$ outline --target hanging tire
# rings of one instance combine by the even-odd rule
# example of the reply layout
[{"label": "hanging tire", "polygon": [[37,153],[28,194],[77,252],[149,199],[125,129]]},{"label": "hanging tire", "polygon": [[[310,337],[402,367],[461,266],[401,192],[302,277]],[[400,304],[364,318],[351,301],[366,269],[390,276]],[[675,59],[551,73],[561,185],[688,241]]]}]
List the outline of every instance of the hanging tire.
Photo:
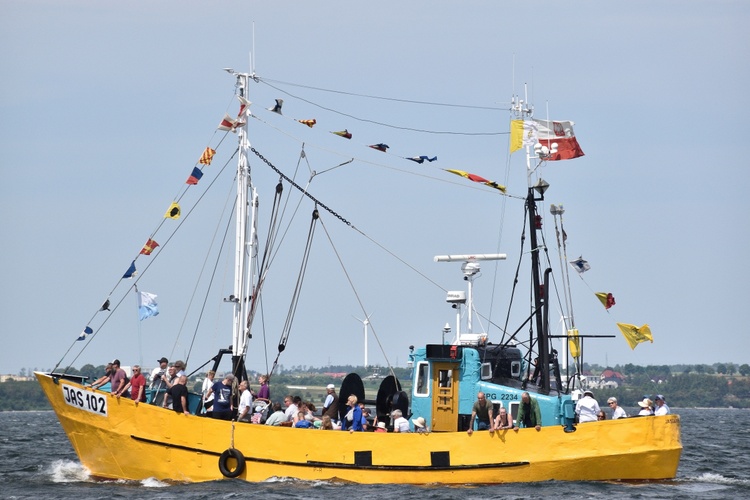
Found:
[{"label": "hanging tire", "polygon": [[[235,478],[242,474],[245,469],[245,459],[243,454],[238,450],[234,448],[229,448],[220,455],[218,463],[220,472],[227,478]],[[236,462],[236,466],[232,469],[227,465],[230,458]]]}]

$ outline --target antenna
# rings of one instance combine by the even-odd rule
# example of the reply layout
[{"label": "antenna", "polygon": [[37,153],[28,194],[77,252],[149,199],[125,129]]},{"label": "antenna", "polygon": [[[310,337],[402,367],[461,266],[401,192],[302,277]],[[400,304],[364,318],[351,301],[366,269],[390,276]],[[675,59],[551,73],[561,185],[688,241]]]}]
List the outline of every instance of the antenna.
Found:
[{"label": "antenna", "polygon": [[255,24],[253,20],[252,25],[252,40],[251,44],[250,63],[251,74],[255,76]]},{"label": "antenna", "polygon": [[[467,281],[467,287],[468,295],[461,291],[449,291],[447,295],[446,302],[450,303],[456,310],[456,339],[460,344],[463,338],[468,339],[475,334],[472,329],[473,301],[473,281],[480,276],[481,267],[479,262],[491,260],[506,260],[507,254],[457,254],[455,255],[438,255],[434,257],[434,262],[457,262],[462,261],[461,270],[464,275],[464,280]],[[465,304],[466,310],[466,332],[462,333],[460,321],[462,304]],[[480,333],[475,339],[483,338],[486,342],[486,333]]]}]

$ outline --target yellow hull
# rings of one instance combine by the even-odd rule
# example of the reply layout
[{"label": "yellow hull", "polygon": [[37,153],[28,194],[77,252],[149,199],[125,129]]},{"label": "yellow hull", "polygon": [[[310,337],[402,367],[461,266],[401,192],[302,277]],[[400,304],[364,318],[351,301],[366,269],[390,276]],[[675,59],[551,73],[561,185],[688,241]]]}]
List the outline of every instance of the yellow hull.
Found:
[{"label": "yellow hull", "polygon": [[75,382],[54,379],[47,374],[35,373],[82,463],[97,478],[139,480],[147,478],[191,482],[210,481],[224,478],[218,466],[220,454],[232,446],[245,456],[246,464],[239,478],[249,481],[261,481],[275,477],[288,477],[306,480],[343,480],[357,483],[450,484],[527,482],[551,480],[653,480],[675,478],[682,448],[679,416],[633,418],[578,425],[575,432],[567,433],[559,426],[498,432],[407,434],[356,433],[286,428],[230,422],[180,414],[145,404],[136,405],[131,400],[117,399],[105,393],[84,388]]}]

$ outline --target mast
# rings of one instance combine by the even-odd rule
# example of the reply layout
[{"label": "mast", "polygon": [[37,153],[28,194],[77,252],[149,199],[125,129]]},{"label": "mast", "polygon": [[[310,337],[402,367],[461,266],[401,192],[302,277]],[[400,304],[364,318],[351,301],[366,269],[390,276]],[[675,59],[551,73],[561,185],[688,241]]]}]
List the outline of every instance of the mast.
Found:
[{"label": "mast", "polygon": [[245,375],[244,356],[250,327],[245,327],[251,300],[253,271],[251,265],[252,242],[255,237],[252,230],[255,226],[249,222],[251,204],[249,200],[253,199],[252,212],[255,217],[256,194],[251,184],[248,160],[249,143],[247,129],[249,110],[249,102],[247,95],[251,74],[231,72],[236,76],[237,95],[241,102],[240,113],[237,118],[238,122],[236,129],[238,140],[237,188],[236,200],[235,269],[233,295],[230,299],[233,305],[232,365],[234,374],[241,377]]},{"label": "mast", "polygon": [[[534,187],[529,187],[526,205],[528,213],[531,250],[533,297],[539,359],[538,364],[541,375],[540,392],[546,394],[550,391],[549,354],[549,341],[547,328],[548,324],[547,320],[548,292],[547,279],[552,269],[547,268],[544,273],[544,279],[542,281],[539,255],[540,249],[538,245],[537,233],[542,227],[542,221],[541,216],[537,214],[536,201],[543,201],[543,191],[538,184]],[[535,191],[540,191],[540,198],[535,197]]]},{"label": "mast", "polygon": [[[556,143],[544,147],[536,140],[532,150],[531,140],[537,137],[528,137],[525,141],[528,191],[525,206],[528,218],[531,253],[532,281],[536,335],[538,354],[537,366],[541,375],[539,393],[548,394],[551,388],[550,379],[550,353],[548,323],[548,300],[549,292],[548,279],[552,268],[546,268],[542,277],[540,254],[541,249],[538,244],[537,231],[542,230],[542,219],[537,210],[536,201],[544,201],[544,194],[549,185],[540,177],[536,183],[532,185],[532,176],[536,170],[557,148]],[[517,118],[522,120],[531,119],[534,109],[528,103],[527,94],[523,100],[514,96],[512,100],[512,111]],[[532,167],[532,160],[538,160],[537,164]],[[527,93],[525,84],[525,95]]]}]

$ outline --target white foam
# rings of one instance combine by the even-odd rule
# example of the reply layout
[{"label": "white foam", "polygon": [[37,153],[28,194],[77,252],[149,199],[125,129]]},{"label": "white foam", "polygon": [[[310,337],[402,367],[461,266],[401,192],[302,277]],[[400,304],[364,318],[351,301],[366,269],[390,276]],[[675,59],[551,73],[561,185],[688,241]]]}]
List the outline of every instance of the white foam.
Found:
[{"label": "white foam", "polygon": [[725,477],[720,474],[712,473],[703,473],[695,479],[698,481],[726,485],[750,485],[750,480],[746,479],[737,479],[729,478]]},{"label": "white foam", "polygon": [[152,477],[145,479],[140,482],[143,487],[154,488],[156,488],[169,487],[170,485],[164,482],[158,480]]},{"label": "white foam", "polygon": [[67,460],[57,460],[51,464],[46,472],[50,475],[53,482],[57,483],[86,482],[90,480],[90,472],[78,462]]}]

